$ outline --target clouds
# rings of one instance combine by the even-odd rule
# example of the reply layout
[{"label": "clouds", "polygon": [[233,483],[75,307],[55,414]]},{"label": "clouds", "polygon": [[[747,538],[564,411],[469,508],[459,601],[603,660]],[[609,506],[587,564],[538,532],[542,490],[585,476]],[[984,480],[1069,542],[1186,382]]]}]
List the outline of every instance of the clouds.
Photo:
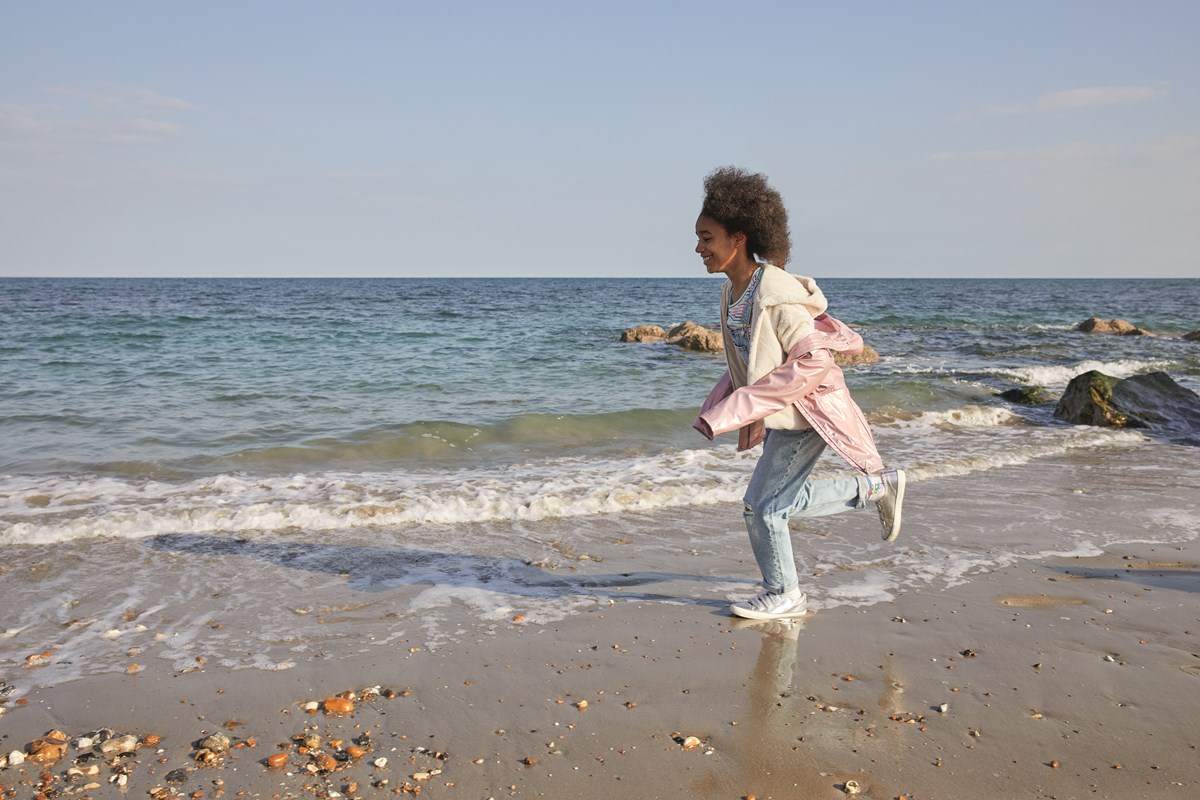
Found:
[{"label": "clouds", "polygon": [[1038,112],[1071,110],[1099,106],[1136,103],[1167,97],[1169,93],[1165,90],[1141,86],[1103,86],[1078,88],[1054,92],[1042,95],[1031,102],[1007,105],[988,105],[980,107],[977,113],[988,114],[1022,114]]},{"label": "clouds", "polygon": [[1196,158],[1200,153],[1200,137],[1181,135],[1123,145],[1086,142],[1076,142],[1042,147],[936,153],[927,157],[929,162],[938,163],[986,162],[1071,163],[1094,162],[1127,158]]},{"label": "clouds", "polygon": [[1038,110],[1056,110],[1081,108],[1093,106],[1131,103],[1135,103],[1168,96],[1168,92],[1148,87],[1130,86],[1112,86],[1083,88],[1056,92],[1039,97],[1034,104]]},{"label": "clouds", "polygon": [[195,109],[194,105],[184,100],[163,95],[148,88],[122,85],[109,82],[93,82],[81,87],[54,87],[47,89],[49,93],[82,100],[101,111],[127,112],[142,115],[167,112],[186,111]]},{"label": "clouds", "polygon": [[25,150],[49,150],[94,145],[141,145],[162,143],[180,137],[187,130],[177,115],[195,110],[194,105],[184,100],[160,94],[148,88],[108,83],[93,83],[81,86],[53,87],[38,92],[46,97],[46,102],[0,104],[0,146]]}]

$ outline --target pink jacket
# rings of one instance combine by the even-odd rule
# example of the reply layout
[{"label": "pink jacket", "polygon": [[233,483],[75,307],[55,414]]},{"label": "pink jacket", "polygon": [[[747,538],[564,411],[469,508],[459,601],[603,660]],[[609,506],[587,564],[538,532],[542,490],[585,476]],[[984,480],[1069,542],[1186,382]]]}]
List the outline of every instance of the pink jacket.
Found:
[{"label": "pink jacket", "polygon": [[753,384],[734,390],[728,370],[705,400],[694,427],[709,439],[739,429],[739,450],[748,449],[762,442],[764,435],[763,419],[792,404],[832,449],[863,474],[878,472],[883,466],[866,419],[850,395],[841,369],[834,362],[833,351],[856,355],[864,349],[861,336],[828,313],[815,317],[813,331],[798,341],[781,365]]}]

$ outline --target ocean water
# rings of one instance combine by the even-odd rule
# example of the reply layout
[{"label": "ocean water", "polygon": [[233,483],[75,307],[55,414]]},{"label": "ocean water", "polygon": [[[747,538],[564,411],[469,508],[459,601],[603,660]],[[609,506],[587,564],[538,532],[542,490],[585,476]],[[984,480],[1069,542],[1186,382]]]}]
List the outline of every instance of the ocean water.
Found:
[{"label": "ocean water", "polygon": [[[0,279],[0,679],[46,647],[60,655],[36,677],[43,683],[122,666],[114,641],[140,635],[177,669],[192,660],[204,624],[255,604],[259,625],[204,644],[236,666],[279,668],[326,634],[304,626],[333,614],[356,622],[330,640],[333,649],[421,635],[429,646],[454,635],[451,608],[486,623],[519,608],[531,619],[552,619],[604,597],[646,598],[638,582],[675,587],[659,598],[744,592],[753,581],[737,505],[757,454],[738,454],[730,437],[709,444],[690,428],[697,406],[723,370],[723,357],[685,352],[666,344],[619,344],[620,331],[640,324],[715,323],[719,279],[614,279],[178,280]],[[1200,280],[850,280],[824,279],[831,312],[855,326],[882,357],[877,364],[846,369],[852,391],[872,422],[884,460],[909,469],[915,497],[946,482],[1018,475],[1013,491],[1035,505],[1050,465],[1124,461],[1167,473],[1195,474],[1197,447],[1144,432],[1070,426],[1052,419],[1053,406],[1014,407],[996,393],[1031,383],[1059,393],[1074,375],[1093,368],[1118,377],[1161,370],[1192,391],[1200,391],[1200,344],[1179,337],[1200,327]],[[1125,532],[1063,523],[1035,542],[1001,529],[980,531],[987,548],[926,537],[886,563],[814,597],[825,605],[877,603],[907,586],[944,587],[1017,554],[1087,552],[1121,539],[1176,541],[1197,531],[1194,507],[1184,504]],[[836,523],[813,564],[880,564],[878,551]],[[1072,326],[1092,315],[1124,318],[1160,336],[1122,337],[1080,334]],[[674,563],[681,552],[702,554],[684,573]],[[828,474],[846,467],[828,456],[819,470]]]}]

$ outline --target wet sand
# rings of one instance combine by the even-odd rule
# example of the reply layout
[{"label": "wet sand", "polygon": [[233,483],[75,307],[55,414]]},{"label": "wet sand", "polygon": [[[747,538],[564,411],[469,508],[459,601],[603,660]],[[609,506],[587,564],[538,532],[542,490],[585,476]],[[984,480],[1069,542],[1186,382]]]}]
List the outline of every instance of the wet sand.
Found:
[{"label": "wet sand", "polygon": [[[115,760],[132,795],[294,797],[374,796],[587,798],[632,791],[639,797],[767,798],[838,797],[853,780],[869,798],[1022,797],[1191,798],[1199,793],[1200,621],[1195,599],[1200,586],[1200,546],[1131,545],[1095,558],[1054,559],[1000,570],[943,593],[908,592],[892,603],[817,612],[798,625],[736,623],[717,608],[642,602],[615,602],[543,627],[512,619],[494,636],[429,651],[415,644],[346,659],[315,659],[283,672],[202,668],[181,675],[148,669],[138,674],[96,676],[8,699],[1,722],[3,751],[22,750],[54,728],[75,738],[103,727],[161,741]],[[119,796],[109,760],[95,758],[97,776],[64,776],[80,754],[74,747],[51,764],[10,766],[0,773],[0,784],[32,798],[48,772],[47,796]],[[392,697],[356,698],[348,716],[305,712],[304,703],[377,686]],[[197,766],[195,741],[222,730],[235,745],[211,766]],[[261,763],[274,752],[287,752],[287,767],[272,770]],[[304,753],[294,737],[316,733],[323,741]]]},{"label": "wet sand", "polygon": [[[1022,558],[951,581],[908,584],[883,601],[838,605],[819,591],[818,611],[796,625],[739,623],[727,615],[724,596],[753,590],[753,570],[736,506],[721,505],[599,520],[546,521],[523,532],[562,560],[554,569],[497,552],[477,576],[456,560],[439,580],[463,582],[465,591],[424,612],[439,615],[433,630],[420,628],[420,598],[434,590],[369,550],[355,549],[327,571],[253,557],[242,547],[179,552],[178,558],[204,559],[216,576],[239,566],[262,591],[224,587],[188,595],[197,622],[190,666],[153,654],[155,626],[114,639],[110,669],[63,682],[38,679],[70,668],[72,645],[48,651],[49,666],[36,666],[52,624],[9,638],[1,676],[15,690],[0,703],[0,753],[29,752],[53,730],[69,739],[61,758],[0,769],[0,783],[18,797],[292,797],[561,798],[838,798],[855,785],[866,798],[1192,798],[1200,795],[1200,541],[1110,545],[1101,556]],[[1038,535],[1039,519],[1104,530],[1173,524],[1182,532],[1198,514],[1191,474],[1138,462],[1136,450],[1118,460],[1085,453],[1077,463],[1049,460],[1012,469],[1026,480],[1021,516],[1010,513],[1016,502],[981,494],[974,476],[915,484],[900,548],[932,548],[934,535],[986,553],[990,530],[1023,540]],[[240,668],[260,654],[229,649],[254,639],[262,620],[302,597],[307,604],[293,624],[310,646],[299,656],[292,641],[261,643],[268,663],[295,663],[291,669]],[[559,580],[557,596],[516,597],[505,615],[482,618],[470,598],[486,588],[498,562],[511,582]],[[828,587],[838,576],[810,556],[824,536],[869,525],[873,513],[827,518],[796,540],[813,586]],[[138,546],[163,563],[162,548],[115,542],[107,549],[93,544],[72,557],[73,569],[117,570]],[[76,747],[77,738],[104,728],[135,736],[140,747],[124,756],[97,757]],[[198,764],[196,742],[218,731],[229,736],[232,748]],[[181,609],[145,610],[125,623],[97,620],[88,629],[95,639],[110,625],[159,620]],[[0,599],[43,573],[10,567]],[[354,711],[340,716],[323,711],[326,698],[350,696]],[[1087,494],[1072,491],[1081,463],[1087,471]],[[547,603],[571,604],[562,618],[546,618]],[[264,766],[277,753],[286,754],[284,767]]]}]

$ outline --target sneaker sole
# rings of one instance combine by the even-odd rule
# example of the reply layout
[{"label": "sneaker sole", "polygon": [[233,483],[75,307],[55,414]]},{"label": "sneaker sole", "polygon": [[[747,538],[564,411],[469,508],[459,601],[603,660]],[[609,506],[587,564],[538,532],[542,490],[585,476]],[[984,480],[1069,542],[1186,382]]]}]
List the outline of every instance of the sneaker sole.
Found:
[{"label": "sneaker sole", "polygon": [[897,480],[895,490],[895,495],[894,512],[891,529],[883,534],[883,542],[894,542],[898,537],[900,532],[901,526],[902,505],[904,500],[906,484],[906,476],[903,470],[896,470]]},{"label": "sneaker sole", "polygon": [[731,605],[730,610],[732,615],[746,619],[759,620],[768,620],[791,619],[807,616],[808,612],[807,607],[783,614],[778,613],[760,612],[750,609],[736,607]]}]

